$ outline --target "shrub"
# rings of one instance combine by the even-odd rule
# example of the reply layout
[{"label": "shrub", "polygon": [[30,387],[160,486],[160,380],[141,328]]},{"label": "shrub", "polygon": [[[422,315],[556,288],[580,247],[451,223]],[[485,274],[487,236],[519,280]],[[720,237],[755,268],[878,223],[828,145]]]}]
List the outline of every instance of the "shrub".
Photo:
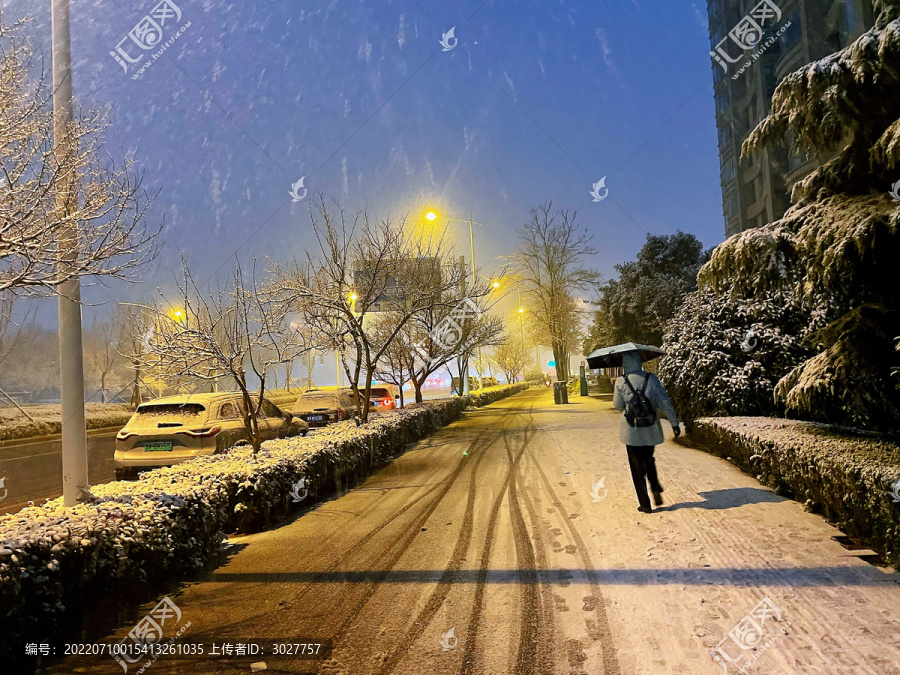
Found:
[{"label": "shrub", "polygon": [[[24,407],[31,419],[14,407],[0,408],[0,440],[25,438],[42,435],[57,434],[61,432],[60,404],[43,404]],[[113,404],[87,403],[86,408],[86,429],[93,429],[116,426],[123,426],[133,414],[126,404]]]},{"label": "shrub", "polygon": [[800,337],[810,328],[806,315],[789,299],[780,295],[764,300],[735,300],[709,292],[691,293],[669,326],[662,346],[667,355],[660,359],[659,376],[679,413],[686,422],[705,416],[746,414],[769,415],[780,412],[773,395],[776,383],[804,359],[807,352],[800,344]]}]

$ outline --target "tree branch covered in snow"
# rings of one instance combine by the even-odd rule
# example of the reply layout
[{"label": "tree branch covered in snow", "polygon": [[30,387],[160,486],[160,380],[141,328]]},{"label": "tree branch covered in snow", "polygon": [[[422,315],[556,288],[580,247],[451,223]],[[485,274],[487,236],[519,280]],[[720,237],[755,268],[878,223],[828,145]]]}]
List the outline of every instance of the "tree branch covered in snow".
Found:
[{"label": "tree branch covered in snow", "polygon": [[744,156],[768,146],[785,143],[792,136],[795,151],[821,156],[840,148],[839,154],[794,186],[794,201],[815,198],[820,190],[864,194],[887,185],[891,173],[900,167],[900,27],[900,4],[895,0],[876,2],[876,26],[843,50],[805,66],[784,78],[773,95],[771,112],[744,141],[743,152]]},{"label": "tree branch covered in snow", "polygon": [[29,69],[34,54],[22,35],[23,23],[8,25],[0,14],[0,196],[0,289],[27,292],[52,290],[69,279],[91,275],[131,279],[136,268],[155,254],[153,239],[158,232],[147,231],[142,224],[150,200],[140,196],[140,180],[132,175],[133,163],[125,160],[119,169],[101,157],[106,121],[100,113],[76,110],[74,122],[68,125],[64,137],[53,142],[53,110],[47,87],[41,79],[33,83]]}]

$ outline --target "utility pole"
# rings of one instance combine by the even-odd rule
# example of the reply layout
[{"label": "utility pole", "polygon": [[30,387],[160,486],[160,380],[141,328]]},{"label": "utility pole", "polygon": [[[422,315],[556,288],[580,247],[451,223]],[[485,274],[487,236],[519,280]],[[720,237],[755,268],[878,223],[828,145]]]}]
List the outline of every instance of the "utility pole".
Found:
[{"label": "utility pole", "polygon": [[[476,273],[474,247],[474,243],[473,226],[475,222],[470,211],[469,224],[470,244],[471,266],[472,288],[475,289],[476,285]],[[479,389],[483,389],[483,379],[480,370],[482,361],[481,348],[480,344],[477,348],[478,358],[478,368],[479,366],[478,377]]]},{"label": "utility pole", "polygon": [[[60,358],[60,371],[63,490],[64,506],[77,505],[82,490],[88,487],[88,467],[87,456],[81,309],[80,296],[80,278],[75,276],[58,287],[58,311]],[[54,151],[58,160],[69,158],[64,164],[72,173],[64,178],[64,184],[57,187],[55,198],[60,217],[69,217],[77,208],[77,189],[72,158],[77,150],[74,146],[71,127],[73,117],[69,11],[69,0],[51,0],[53,100],[54,112]],[[69,228],[61,236],[59,242],[59,267],[65,273],[76,256],[77,236],[77,223],[71,222]]]}]

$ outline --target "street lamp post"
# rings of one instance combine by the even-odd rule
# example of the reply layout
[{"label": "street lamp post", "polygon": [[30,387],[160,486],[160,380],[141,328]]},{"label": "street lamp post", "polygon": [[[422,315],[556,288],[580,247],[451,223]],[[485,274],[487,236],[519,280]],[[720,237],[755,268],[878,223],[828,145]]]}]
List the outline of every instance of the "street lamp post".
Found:
[{"label": "street lamp post", "polygon": [[[474,224],[483,225],[484,223],[478,221],[474,221],[471,214],[468,218],[451,217],[443,216],[449,222],[454,221],[467,222],[469,226],[470,244],[470,264],[472,285],[474,286],[476,282],[476,276],[474,254],[474,239],[473,228]],[[435,221],[438,216],[434,211],[428,211],[425,217],[430,221]]]},{"label": "street lamp post", "polygon": [[[64,506],[76,505],[83,489],[87,489],[88,479],[81,308],[79,276],[74,277],[60,285],[58,295],[60,363],[61,433],[61,450]],[[53,145],[57,157],[63,157],[72,151],[71,126],[73,115],[69,12],[68,0],[52,0],[51,12],[53,97]],[[72,224],[59,240],[59,267],[67,272],[73,258],[77,235],[76,225]],[[77,204],[76,186],[73,177],[57,188],[56,204],[68,216]]]},{"label": "street lamp post", "polygon": [[[472,214],[467,218],[443,216],[448,222],[454,221],[467,222],[469,226],[470,244],[470,256],[471,278],[472,287],[474,288],[476,283],[476,277],[474,253],[474,239],[473,228],[474,224],[483,225],[484,223],[478,221],[474,221]],[[469,394],[468,369],[468,360],[466,360],[464,372],[460,372],[460,382],[463,395]],[[429,211],[425,214],[426,219],[433,222],[437,219],[437,214],[433,211]]]}]

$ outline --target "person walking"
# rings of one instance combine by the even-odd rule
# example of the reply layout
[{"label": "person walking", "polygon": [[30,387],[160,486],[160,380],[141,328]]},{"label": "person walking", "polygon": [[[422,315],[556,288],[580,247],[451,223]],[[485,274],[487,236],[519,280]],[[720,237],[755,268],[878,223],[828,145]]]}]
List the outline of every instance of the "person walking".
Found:
[{"label": "person walking", "polygon": [[620,424],[620,440],[626,445],[631,473],[639,504],[638,511],[645,513],[652,513],[647,490],[647,482],[653,495],[655,507],[661,506],[663,489],[659,482],[654,456],[655,446],[663,442],[664,438],[658,414],[661,410],[671,425],[676,438],[681,434],[680,425],[676,412],[668,395],[656,375],[643,370],[640,355],[636,350],[622,353],[623,376],[616,380],[613,401],[614,408],[624,412]]}]

